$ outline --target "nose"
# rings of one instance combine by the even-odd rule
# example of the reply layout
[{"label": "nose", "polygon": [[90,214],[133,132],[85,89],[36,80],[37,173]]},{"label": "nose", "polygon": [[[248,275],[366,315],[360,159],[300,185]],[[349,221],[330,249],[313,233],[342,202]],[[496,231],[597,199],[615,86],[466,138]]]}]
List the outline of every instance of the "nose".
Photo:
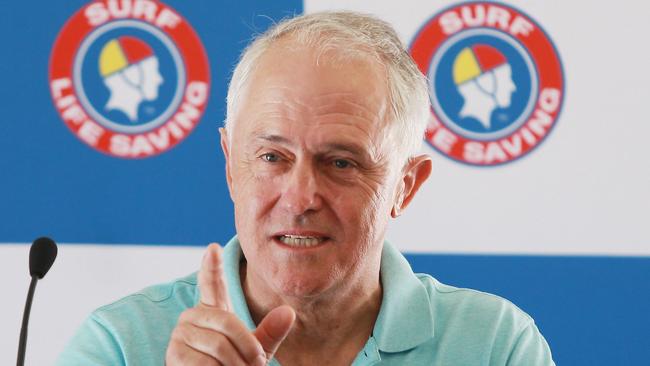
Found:
[{"label": "nose", "polygon": [[309,162],[295,163],[287,173],[286,185],[281,198],[283,207],[289,214],[297,216],[320,210],[323,204],[323,200],[320,190],[320,181],[317,170]]}]

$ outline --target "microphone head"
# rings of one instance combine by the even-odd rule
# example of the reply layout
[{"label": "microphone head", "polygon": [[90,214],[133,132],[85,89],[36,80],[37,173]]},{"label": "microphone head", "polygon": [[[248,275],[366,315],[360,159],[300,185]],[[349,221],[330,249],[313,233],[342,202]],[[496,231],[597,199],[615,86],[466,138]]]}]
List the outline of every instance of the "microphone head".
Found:
[{"label": "microphone head", "polygon": [[55,243],[52,239],[45,237],[40,237],[33,242],[30,249],[29,261],[30,275],[32,276],[36,276],[40,279],[42,279],[51,267],[57,256],[57,247]]}]

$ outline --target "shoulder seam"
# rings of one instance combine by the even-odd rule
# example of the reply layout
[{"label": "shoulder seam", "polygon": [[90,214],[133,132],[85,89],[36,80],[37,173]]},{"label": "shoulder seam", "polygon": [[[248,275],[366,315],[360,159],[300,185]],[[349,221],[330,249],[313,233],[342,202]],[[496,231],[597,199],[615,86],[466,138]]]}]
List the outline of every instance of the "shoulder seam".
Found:
[{"label": "shoulder seam", "polygon": [[176,290],[178,284],[184,284],[192,286],[196,286],[196,282],[185,280],[187,279],[181,279],[174,281],[168,294],[162,298],[158,299],[155,299],[148,295],[144,293],[145,289],[139,291],[135,293],[128,295],[108,304],[102,306],[96,309],[96,311],[101,311],[111,307],[129,299],[135,297],[143,297],[152,302],[155,303],[163,302],[167,300],[172,297]]},{"label": "shoulder seam", "polygon": [[511,301],[504,297],[494,294],[487,292],[482,291],[468,288],[463,288],[452,286],[453,290],[449,291],[444,291],[439,288],[438,285],[443,284],[430,275],[425,273],[416,273],[417,279],[424,278],[430,278],[433,282],[433,286],[436,292],[442,294],[449,294],[459,292],[468,292],[481,295],[484,295],[497,300],[503,301],[512,306],[521,314],[525,316],[528,321],[526,326],[524,328],[529,325],[530,322],[534,322],[533,318],[529,314],[523,310],[518,306]]}]

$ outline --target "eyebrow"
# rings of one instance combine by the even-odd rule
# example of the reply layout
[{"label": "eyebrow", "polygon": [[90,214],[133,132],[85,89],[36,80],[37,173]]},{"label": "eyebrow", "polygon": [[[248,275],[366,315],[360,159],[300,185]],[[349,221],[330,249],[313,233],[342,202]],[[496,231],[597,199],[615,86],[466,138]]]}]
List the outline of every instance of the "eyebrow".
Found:
[{"label": "eyebrow", "polygon": [[[353,143],[328,143],[324,145],[326,150],[331,150],[346,151],[355,155],[366,155],[364,150],[360,145]],[[263,134],[256,137],[256,139],[262,140],[270,142],[277,143],[284,145],[290,145],[291,141],[287,138],[279,135],[267,134]]]},{"label": "eyebrow", "polygon": [[365,150],[360,147],[359,145],[355,144],[330,143],[324,146],[328,149],[326,150],[331,150],[346,151],[355,155],[365,155]]},{"label": "eyebrow", "polygon": [[268,135],[262,134],[264,135],[259,135],[255,138],[257,139],[271,142],[278,143],[288,145],[290,144],[290,140],[282,136],[278,135]]}]

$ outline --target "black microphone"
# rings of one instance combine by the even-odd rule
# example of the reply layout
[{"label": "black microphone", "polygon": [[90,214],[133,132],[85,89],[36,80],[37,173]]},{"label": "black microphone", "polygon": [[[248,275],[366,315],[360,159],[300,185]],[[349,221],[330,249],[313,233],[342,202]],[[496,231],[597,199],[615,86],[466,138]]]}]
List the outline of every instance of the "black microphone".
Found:
[{"label": "black microphone", "polygon": [[23,315],[19,344],[17,363],[18,366],[24,365],[29,317],[34,293],[37,281],[43,278],[49,270],[56,259],[57,253],[57,247],[55,243],[52,239],[45,237],[40,237],[33,242],[30,249],[29,260],[29,265],[31,280]]}]

